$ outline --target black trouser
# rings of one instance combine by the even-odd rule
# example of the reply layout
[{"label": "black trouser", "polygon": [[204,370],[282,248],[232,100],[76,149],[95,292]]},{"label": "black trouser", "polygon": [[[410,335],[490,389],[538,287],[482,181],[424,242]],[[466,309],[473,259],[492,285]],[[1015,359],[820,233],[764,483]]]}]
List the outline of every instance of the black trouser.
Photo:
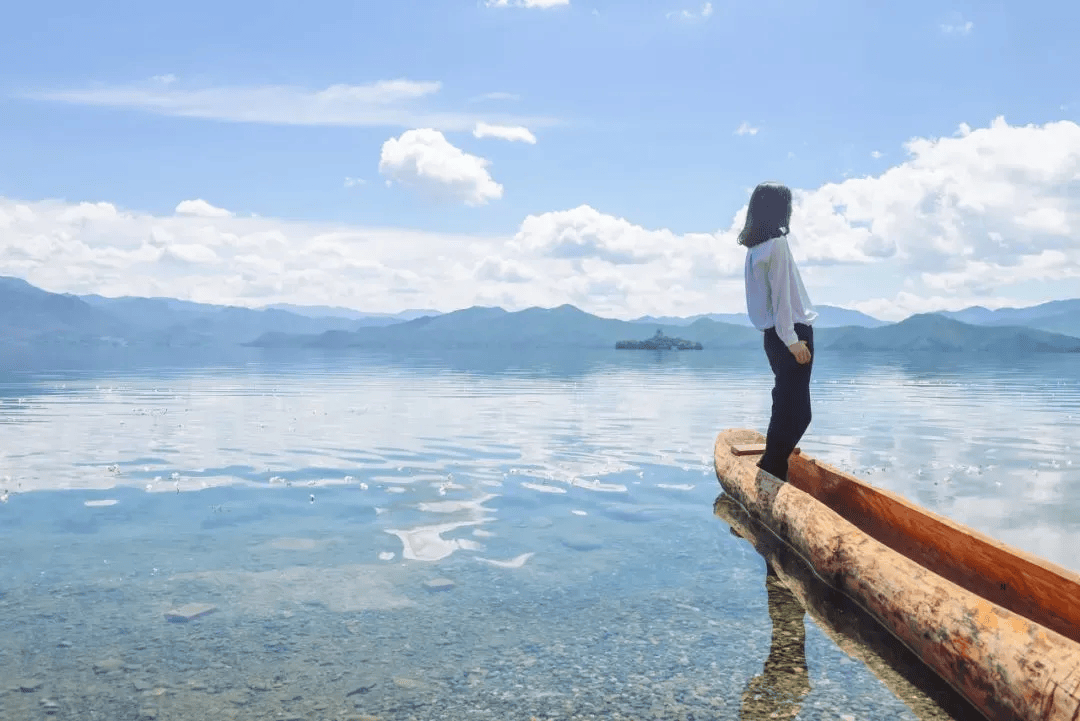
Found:
[{"label": "black trouser", "polygon": [[764,335],[764,348],[775,377],[775,383],[772,393],[772,413],[766,436],[766,449],[757,466],[783,480],[787,480],[788,458],[800,440],[811,422],[810,380],[813,363],[814,344],[812,326],[796,322],[794,329],[799,340],[804,340],[811,354],[811,361],[805,365],[799,363],[777,334],[774,327],[767,328]]}]

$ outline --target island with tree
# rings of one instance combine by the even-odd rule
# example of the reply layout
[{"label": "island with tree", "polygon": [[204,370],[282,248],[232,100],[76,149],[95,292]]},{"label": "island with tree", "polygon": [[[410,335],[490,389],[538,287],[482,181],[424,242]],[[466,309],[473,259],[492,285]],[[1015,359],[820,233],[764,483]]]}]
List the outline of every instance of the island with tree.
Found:
[{"label": "island with tree", "polygon": [[664,335],[662,330],[658,329],[654,337],[641,341],[616,341],[615,349],[673,350],[702,350],[701,343]]}]

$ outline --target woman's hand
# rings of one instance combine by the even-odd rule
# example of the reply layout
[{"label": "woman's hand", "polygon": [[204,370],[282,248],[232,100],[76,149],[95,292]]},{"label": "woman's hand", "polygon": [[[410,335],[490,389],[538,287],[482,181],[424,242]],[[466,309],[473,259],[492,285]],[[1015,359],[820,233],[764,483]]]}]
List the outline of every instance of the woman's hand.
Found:
[{"label": "woman's hand", "polygon": [[809,363],[811,359],[811,354],[805,342],[801,340],[788,346],[788,348],[795,357],[798,363],[803,364]]}]

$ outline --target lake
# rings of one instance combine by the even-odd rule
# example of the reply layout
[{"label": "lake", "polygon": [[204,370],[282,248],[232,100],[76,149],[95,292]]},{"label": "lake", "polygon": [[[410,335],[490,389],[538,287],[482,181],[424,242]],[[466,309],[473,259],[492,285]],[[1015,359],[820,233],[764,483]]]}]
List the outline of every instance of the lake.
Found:
[{"label": "lake", "polygon": [[[772,380],[763,352],[620,351],[521,355],[472,352],[419,355],[249,351],[218,360],[96,363],[93,370],[4,371],[0,385],[0,718],[158,719],[729,719],[757,718],[788,599],[767,580],[764,560],[713,511],[720,490],[710,457],[717,432],[727,427],[766,429]],[[821,351],[814,364],[812,423],[802,450],[992,536],[1077,571],[1080,565],[1080,368],[1072,355],[837,355]],[[917,711],[810,619],[791,613],[794,685],[772,684],[772,708],[801,719],[951,718],[951,712]],[[165,613],[190,604],[211,604],[216,610],[187,622],[168,622]]]}]

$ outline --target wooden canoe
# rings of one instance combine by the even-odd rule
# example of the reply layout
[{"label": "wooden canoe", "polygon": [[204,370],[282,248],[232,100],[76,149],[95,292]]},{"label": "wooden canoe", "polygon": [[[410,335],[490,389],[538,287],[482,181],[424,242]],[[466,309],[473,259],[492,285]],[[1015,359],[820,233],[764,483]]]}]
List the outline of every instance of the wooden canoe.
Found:
[{"label": "wooden canoe", "polygon": [[755,518],[802,557],[824,582],[854,600],[952,687],[991,720],[1022,719],[1045,721],[1080,721],[1080,575],[1002,543],[798,452],[790,457],[787,484],[757,468],[756,463],[764,449],[764,436],[752,430],[728,429],[719,434],[714,449],[715,472],[724,490]]}]

